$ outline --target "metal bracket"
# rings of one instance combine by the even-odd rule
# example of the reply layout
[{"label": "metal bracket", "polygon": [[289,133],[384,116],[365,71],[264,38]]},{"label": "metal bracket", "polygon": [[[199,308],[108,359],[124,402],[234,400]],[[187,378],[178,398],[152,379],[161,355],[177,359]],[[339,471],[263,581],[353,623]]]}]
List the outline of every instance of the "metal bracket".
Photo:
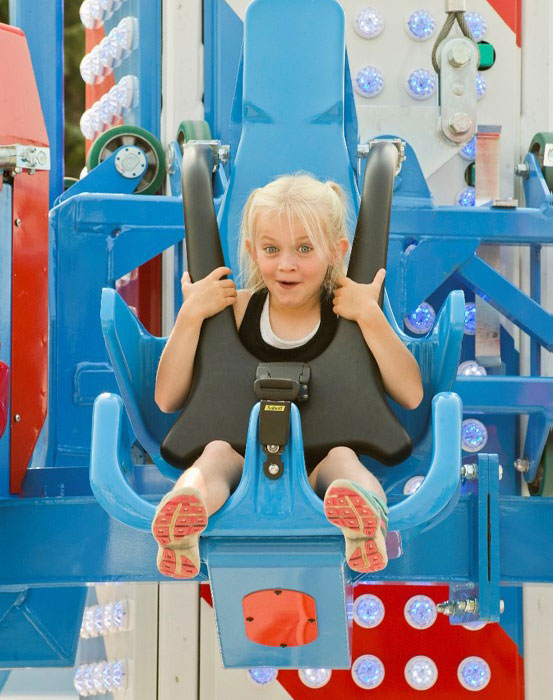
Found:
[{"label": "metal bracket", "polygon": [[405,142],[400,139],[374,139],[369,141],[365,144],[358,144],[357,149],[357,156],[358,160],[368,158],[371,149],[375,144],[382,143],[383,140],[393,144],[398,149],[398,161],[394,172],[394,176],[397,176],[401,170],[402,164],[406,159],[405,152]]},{"label": "metal bracket", "polygon": [[228,162],[230,154],[230,145],[221,145],[220,140],[191,140],[183,143],[183,150],[189,146],[198,144],[210,146],[213,152],[213,156],[214,160],[213,165],[213,172],[215,172],[220,165],[224,165]]},{"label": "metal bracket", "polygon": [[32,175],[37,170],[45,171],[50,170],[50,148],[26,144],[0,145],[0,170],[9,170],[16,174],[23,172],[23,170],[28,170]]},{"label": "metal bracket", "polygon": [[475,83],[479,60],[478,52],[473,42],[466,38],[455,37],[443,41],[440,45],[436,56],[440,71],[439,75],[440,85],[440,106],[441,116],[440,127],[442,132],[447,139],[455,144],[466,143],[475,134],[477,124],[476,113],[476,94]]}]

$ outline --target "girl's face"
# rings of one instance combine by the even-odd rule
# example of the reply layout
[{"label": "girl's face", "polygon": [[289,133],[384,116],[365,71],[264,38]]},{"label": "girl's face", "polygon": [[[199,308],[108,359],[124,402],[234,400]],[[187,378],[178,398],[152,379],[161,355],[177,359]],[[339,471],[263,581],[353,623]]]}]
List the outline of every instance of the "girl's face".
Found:
[{"label": "girl's face", "polygon": [[307,233],[297,221],[290,222],[286,216],[276,216],[268,212],[262,212],[257,219],[255,247],[250,241],[246,242],[247,249],[258,266],[263,280],[273,299],[283,306],[293,308],[303,307],[318,302],[323,284],[330,261],[326,260],[315,248]]}]

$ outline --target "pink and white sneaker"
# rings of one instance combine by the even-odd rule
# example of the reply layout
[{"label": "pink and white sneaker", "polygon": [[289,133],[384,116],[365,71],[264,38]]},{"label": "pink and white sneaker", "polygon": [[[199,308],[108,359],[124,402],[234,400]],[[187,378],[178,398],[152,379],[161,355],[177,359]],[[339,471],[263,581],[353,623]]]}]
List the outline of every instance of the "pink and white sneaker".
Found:
[{"label": "pink and white sneaker", "polygon": [[326,492],[324,499],[324,514],[330,522],[341,529],[344,535],[346,548],[346,559],[350,568],[356,571],[367,573],[379,571],[386,567],[388,560],[385,540],[388,522],[386,506],[376,494],[367,491],[352,481],[345,479],[339,479],[332,482]]},{"label": "pink and white sneaker", "polygon": [[199,536],[207,526],[208,518],[207,509],[203,498],[199,491],[191,487],[184,487],[170,491],[161,501],[156,510],[151,529],[153,535],[159,546],[157,557],[157,568],[164,575],[179,579],[193,578],[198,575],[200,568],[199,545]]}]

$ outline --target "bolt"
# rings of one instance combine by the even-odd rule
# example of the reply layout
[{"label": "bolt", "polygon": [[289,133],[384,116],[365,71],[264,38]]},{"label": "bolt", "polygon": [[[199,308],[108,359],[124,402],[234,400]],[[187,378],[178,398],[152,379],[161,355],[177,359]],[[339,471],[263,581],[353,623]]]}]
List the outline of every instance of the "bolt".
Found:
[{"label": "bolt", "polygon": [[449,123],[449,127],[451,131],[454,135],[461,135],[467,133],[471,129],[472,125],[472,120],[469,115],[465,113],[457,112],[450,117]]},{"label": "bolt", "polygon": [[470,60],[470,53],[468,47],[463,43],[456,43],[450,50],[448,54],[448,60],[451,66],[455,68],[460,68],[467,64]]},{"label": "bolt", "polygon": [[270,444],[266,446],[268,452],[272,454],[278,453],[279,447],[278,445]]},{"label": "bolt", "polygon": [[22,223],[22,222],[21,218],[16,218],[15,221],[15,225],[16,227],[20,227]]},{"label": "bolt", "polygon": [[268,468],[269,473],[274,476],[275,475],[279,473],[280,469],[278,465],[276,464],[270,464]]},{"label": "bolt", "polygon": [[457,96],[463,96],[465,93],[465,87],[463,83],[457,82],[459,83],[455,83],[452,87],[452,92]]},{"label": "bolt", "polygon": [[461,478],[467,480],[474,480],[478,478],[478,472],[476,464],[465,464],[461,466]]},{"label": "bolt", "polygon": [[514,463],[514,468],[518,471],[522,473],[527,473],[529,470],[529,460],[526,458],[517,458]]},{"label": "bolt", "polygon": [[17,424],[18,423],[21,421],[21,417],[20,414],[15,414],[14,416],[14,420]]},{"label": "bolt", "polygon": [[504,601],[502,598],[500,601],[499,608],[500,613],[501,615],[504,611],[505,606]]},{"label": "bolt", "polygon": [[443,614],[447,616],[452,616],[455,612],[455,603],[449,600],[442,603],[438,603],[436,607],[438,612]]},{"label": "bolt", "polygon": [[525,163],[520,163],[515,166],[515,175],[524,178],[522,179],[527,179],[529,176],[529,166]]},{"label": "bolt", "polygon": [[503,469],[502,465],[499,465],[498,470],[498,474],[499,480],[502,480],[503,476]]}]

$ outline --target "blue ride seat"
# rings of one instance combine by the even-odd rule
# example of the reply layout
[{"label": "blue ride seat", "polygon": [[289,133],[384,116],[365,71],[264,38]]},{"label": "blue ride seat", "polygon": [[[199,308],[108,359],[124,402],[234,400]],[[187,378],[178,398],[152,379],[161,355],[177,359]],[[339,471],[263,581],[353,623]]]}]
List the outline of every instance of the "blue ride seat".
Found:
[{"label": "blue ride seat", "polygon": [[[248,432],[244,473],[239,486],[222,509],[212,516],[201,540],[201,558],[208,563],[199,577],[211,581],[224,664],[228,667],[267,665],[280,668],[305,666],[349,667],[348,585],[364,578],[345,567],[341,534],[324,517],[322,502],[312,491],[305,473],[299,412],[293,404],[289,440],[281,459],[287,466],[281,479],[268,480],[262,471],[263,453],[257,439],[258,406],[253,407]],[[343,10],[335,0],[319,0],[315,15],[312,3],[301,0],[255,0],[248,8],[245,21],[241,135],[227,189],[219,213],[219,230],[228,261],[237,272],[235,254],[239,217],[249,191],[278,175],[300,169],[338,182],[345,188],[353,211],[357,211],[359,199],[355,176],[344,137],[344,87],[345,59]],[[94,409],[90,475],[92,488],[99,502],[114,517],[135,528],[149,530],[155,509],[151,499],[136,492],[132,482],[131,445],[135,437],[165,476],[175,479],[182,472],[166,463],[159,453],[160,443],[176,416],[161,413],[154,402],[155,373],[165,339],[151,337],[115,290],[105,289],[102,294],[101,318],[103,333],[122,397],[104,394],[97,398]],[[461,405],[458,396],[448,393],[455,379],[463,330],[464,307],[462,292],[452,292],[442,308],[432,333],[425,339],[409,338],[398,329],[386,297],[383,308],[389,321],[420,363],[425,389],[424,401],[415,412],[399,412],[416,445],[412,456],[389,473],[426,473],[426,479],[416,493],[390,507],[389,530],[406,532],[427,527],[444,515],[457,495],[460,479],[460,445]],[[253,589],[301,591],[316,600],[318,636],[313,642],[284,647],[257,644],[247,637],[241,602]],[[305,42],[305,32],[313,35],[314,42]],[[312,576],[316,567],[322,576]]]}]

